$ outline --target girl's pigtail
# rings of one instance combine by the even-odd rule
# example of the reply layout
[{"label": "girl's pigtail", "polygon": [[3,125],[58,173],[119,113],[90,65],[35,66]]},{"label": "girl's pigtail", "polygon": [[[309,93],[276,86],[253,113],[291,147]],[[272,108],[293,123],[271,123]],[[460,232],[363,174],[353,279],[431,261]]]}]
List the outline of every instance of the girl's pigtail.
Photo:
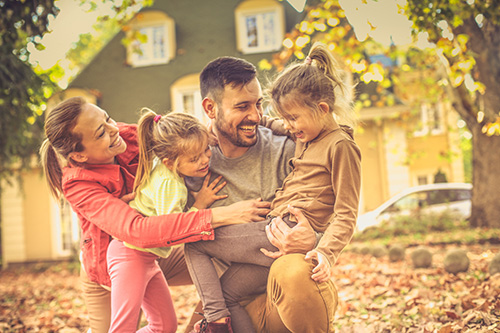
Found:
[{"label": "girl's pigtail", "polygon": [[61,197],[63,192],[62,187],[62,171],[61,166],[59,161],[60,159],[50,142],[49,139],[45,139],[42,144],[39,151],[41,159],[41,163],[51,192],[54,197],[59,200]]},{"label": "girl's pigtail", "polygon": [[155,117],[158,115],[150,109],[145,108],[142,110],[144,113],[138,123],[138,132],[139,154],[139,160],[138,167],[134,184],[134,192],[142,184],[146,183],[149,178],[150,173],[154,156],[153,151],[153,140],[155,128]]},{"label": "girl's pigtail", "polygon": [[322,71],[329,80],[331,80],[335,98],[335,107],[333,111],[336,116],[341,122],[354,128],[357,126],[357,118],[353,108],[354,88],[352,81],[352,77],[340,64],[324,44],[320,43],[315,43],[311,49],[308,57],[312,60],[314,60],[313,64],[321,71]]}]

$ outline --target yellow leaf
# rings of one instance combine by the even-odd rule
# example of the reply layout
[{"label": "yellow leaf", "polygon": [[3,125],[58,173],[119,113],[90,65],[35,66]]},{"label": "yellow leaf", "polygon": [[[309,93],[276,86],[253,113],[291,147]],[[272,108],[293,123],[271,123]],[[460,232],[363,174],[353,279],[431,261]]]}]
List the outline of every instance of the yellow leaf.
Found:
[{"label": "yellow leaf", "polygon": [[305,33],[309,28],[309,23],[305,21],[301,22],[301,23],[299,27],[299,30],[303,33]]},{"label": "yellow leaf", "polygon": [[294,43],[290,38],[286,38],[283,42],[283,46],[285,46],[287,48],[292,48],[294,44]]},{"label": "yellow leaf", "polygon": [[336,26],[340,23],[340,20],[337,18],[330,18],[327,20],[327,24],[331,26],[331,27],[335,27]]},{"label": "yellow leaf", "polygon": [[302,48],[311,41],[309,36],[302,36],[297,38],[296,43],[297,47]]},{"label": "yellow leaf", "polygon": [[258,64],[259,69],[262,70],[271,70],[272,68],[272,64],[266,59],[262,59]]},{"label": "yellow leaf", "polygon": [[458,75],[453,81],[454,86],[457,87],[463,82],[464,78],[462,75]]},{"label": "yellow leaf", "polygon": [[314,24],[314,28],[318,31],[326,31],[327,28],[325,24],[324,23],[320,23],[316,22]]},{"label": "yellow leaf", "polygon": [[305,58],[305,56],[303,52],[299,51],[295,51],[294,54],[296,58],[300,60]]}]

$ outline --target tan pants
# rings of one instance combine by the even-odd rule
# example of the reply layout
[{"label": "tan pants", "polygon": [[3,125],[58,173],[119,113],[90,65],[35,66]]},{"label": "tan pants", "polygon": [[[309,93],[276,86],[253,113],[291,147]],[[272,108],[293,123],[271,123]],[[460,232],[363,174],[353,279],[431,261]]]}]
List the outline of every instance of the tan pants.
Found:
[{"label": "tan pants", "polygon": [[[267,293],[257,297],[247,305],[246,308],[258,333],[302,332],[333,333],[333,320],[338,301],[337,291],[333,282],[317,283],[311,279],[313,264],[304,260],[304,255],[298,254],[291,254],[277,259],[271,267],[267,285]],[[82,269],[81,277],[83,292],[89,316],[92,333],[104,333],[108,332],[111,314],[110,292],[98,284],[90,281]],[[192,284],[184,259],[182,247],[176,247],[168,258],[160,260],[160,265],[167,279],[169,285],[187,285]],[[194,315],[185,331],[190,332],[194,323],[201,319],[201,316]],[[195,311],[201,312],[201,302]]]},{"label": "tan pants", "polygon": [[256,298],[250,303],[245,306],[258,333],[305,332],[328,333],[334,332],[333,321],[338,301],[338,296],[336,288],[333,282],[317,283],[311,279],[313,264],[305,260],[303,254],[290,254],[277,259],[271,267],[267,285],[267,294],[261,295]]},{"label": "tan pants", "polygon": [[[90,326],[92,333],[107,333],[109,329],[111,316],[111,292],[98,284],[89,280],[82,268],[80,275],[84,298],[89,316]],[[179,246],[174,248],[168,258],[163,258],[159,260],[159,264],[167,280],[169,286],[193,285],[184,258],[183,246]],[[194,324],[203,317],[195,314],[194,314],[186,329],[186,333],[192,330]],[[195,311],[202,312],[201,301]]]}]

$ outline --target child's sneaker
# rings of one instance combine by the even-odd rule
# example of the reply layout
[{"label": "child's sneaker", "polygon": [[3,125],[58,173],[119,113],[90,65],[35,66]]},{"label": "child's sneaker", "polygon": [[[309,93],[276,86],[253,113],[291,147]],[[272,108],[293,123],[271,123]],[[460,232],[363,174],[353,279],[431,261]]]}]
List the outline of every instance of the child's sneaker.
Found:
[{"label": "child's sneaker", "polygon": [[230,317],[226,317],[224,323],[219,323],[213,322],[209,323],[206,319],[203,319],[195,324],[194,326],[194,330],[189,333],[233,333],[233,331],[231,325],[231,321]]}]

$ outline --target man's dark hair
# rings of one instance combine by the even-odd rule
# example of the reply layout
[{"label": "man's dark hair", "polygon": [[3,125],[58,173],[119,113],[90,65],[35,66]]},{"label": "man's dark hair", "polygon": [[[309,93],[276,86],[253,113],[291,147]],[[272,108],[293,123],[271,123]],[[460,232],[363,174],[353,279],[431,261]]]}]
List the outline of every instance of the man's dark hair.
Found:
[{"label": "man's dark hair", "polygon": [[255,78],[257,72],[255,66],[249,62],[243,59],[232,57],[220,57],[213,60],[205,66],[200,75],[200,90],[202,98],[208,97],[213,98],[216,103],[220,103],[225,86],[230,84],[233,87],[244,86]]}]

